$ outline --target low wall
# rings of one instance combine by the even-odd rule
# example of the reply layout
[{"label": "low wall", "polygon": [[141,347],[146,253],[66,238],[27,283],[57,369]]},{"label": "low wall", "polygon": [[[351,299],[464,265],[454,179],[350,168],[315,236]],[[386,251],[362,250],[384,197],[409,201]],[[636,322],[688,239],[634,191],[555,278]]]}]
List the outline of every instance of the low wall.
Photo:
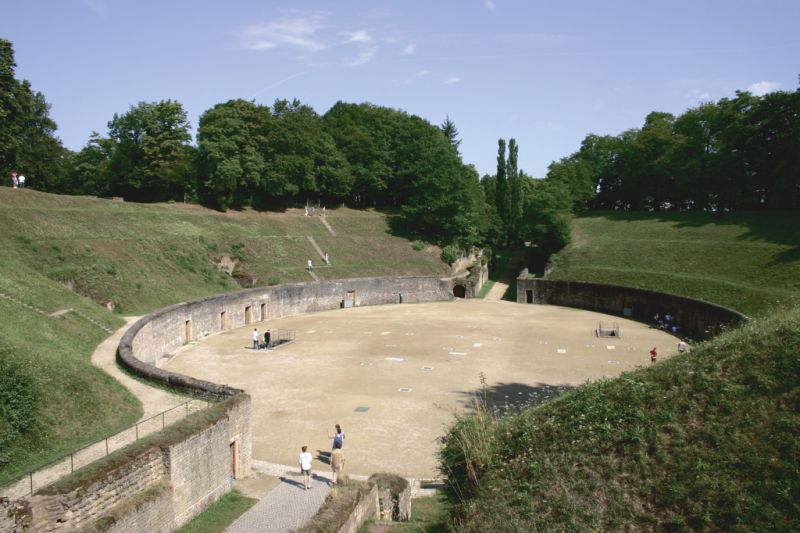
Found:
[{"label": "low wall", "polygon": [[582,282],[528,278],[528,269],[522,271],[517,280],[517,302],[522,303],[532,303],[581,308],[630,318],[644,322],[652,322],[655,314],[670,313],[675,316],[675,323],[680,327],[679,334],[696,338],[705,338],[715,335],[723,328],[736,326],[746,321],[747,317],[733,310],[714,304],[700,300],[647,290],[619,286]]},{"label": "low wall", "polygon": [[372,485],[369,491],[362,497],[353,510],[344,524],[338,529],[338,533],[356,533],[369,519],[379,519],[379,503],[378,488],[376,485]]},{"label": "low wall", "polygon": [[126,332],[119,345],[118,358],[121,364],[149,379],[210,399],[219,399],[237,394],[242,391],[159,369],[159,361],[173,350],[195,339],[264,320],[353,306],[444,301],[453,299],[449,281],[431,277],[407,277],[403,278],[363,278],[282,285],[243,290],[189,301],[161,309],[141,319]]},{"label": "low wall", "polygon": [[194,414],[170,427],[162,434],[155,434],[81,469],[30,497],[14,502],[0,502],[0,531],[33,531],[37,532],[91,530],[111,532],[170,532],[184,525],[230,489],[232,476],[246,474],[250,466],[250,396],[242,394],[224,403]]}]

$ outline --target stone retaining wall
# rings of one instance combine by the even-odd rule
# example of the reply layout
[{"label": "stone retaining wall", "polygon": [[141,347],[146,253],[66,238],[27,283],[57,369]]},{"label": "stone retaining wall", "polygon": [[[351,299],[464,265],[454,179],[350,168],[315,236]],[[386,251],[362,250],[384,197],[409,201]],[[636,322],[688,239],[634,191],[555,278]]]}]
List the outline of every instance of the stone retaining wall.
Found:
[{"label": "stone retaining wall", "polygon": [[173,373],[157,368],[161,359],[175,349],[195,339],[264,320],[353,306],[444,301],[453,299],[449,281],[431,277],[407,277],[403,278],[364,278],[283,285],[243,290],[177,304],[157,311],[141,319],[129,329],[120,342],[118,356],[121,364],[149,379],[182,389],[196,395],[210,399],[218,399],[237,394],[242,391]]},{"label": "stone retaining wall", "polygon": [[734,327],[746,321],[747,317],[733,310],[714,304],[700,300],[647,290],[619,286],[582,282],[528,278],[528,269],[522,271],[517,280],[517,302],[522,303],[532,303],[581,308],[630,318],[644,322],[652,322],[655,314],[672,313],[675,317],[675,322],[680,328],[678,334],[701,339],[710,337],[727,327]]},{"label": "stone retaining wall", "polygon": [[225,406],[220,415],[198,425],[186,426],[176,438],[155,439],[141,448],[123,449],[85,468],[94,470],[81,469],[61,483],[46,487],[33,496],[14,502],[0,502],[0,530],[49,532],[56,531],[98,530],[114,533],[173,531],[188,522],[230,489],[232,476],[240,477],[248,472],[250,465],[250,396],[242,394]]}]

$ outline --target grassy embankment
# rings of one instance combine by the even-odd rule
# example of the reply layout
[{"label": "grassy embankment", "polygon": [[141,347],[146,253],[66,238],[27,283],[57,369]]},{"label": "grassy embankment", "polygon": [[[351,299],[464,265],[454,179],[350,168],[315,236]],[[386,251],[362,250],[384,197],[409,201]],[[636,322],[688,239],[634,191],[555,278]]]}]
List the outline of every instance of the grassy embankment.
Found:
[{"label": "grassy embankment", "polygon": [[574,220],[571,244],[551,259],[555,268],[550,278],[617,284],[655,290],[698,298],[733,308],[753,317],[800,304],[800,213],[747,213],[727,214],[719,218],[707,213],[618,213],[614,212],[579,217]]},{"label": "grassy embankment", "polygon": [[686,354],[617,378],[587,385],[540,406],[498,420],[483,410],[460,418],[452,428],[442,455],[444,469],[449,475],[448,495],[455,527],[460,531],[639,530],[797,530],[800,526],[800,307],[791,307],[800,301],[800,218],[795,214],[739,214],[716,219],[700,214],[613,214],[590,215],[575,220],[573,243],[556,257],[553,278],[621,284],[686,295],[729,306],[759,318],[746,326],[699,345]]},{"label": "grassy embankment", "polygon": [[[138,315],[175,302],[240,288],[230,276],[219,271],[214,261],[224,254],[239,258],[238,271],[256,280],[256,285],[312,280],[305,270],[306,259],[313,259],[320,279],[388,275],[442,275],[448,272],[437,251],[414,251],[407,240],[389,236],[383,214],[345,209],[328,210],[327,220],[338,234],[334,238],[317,218],[303,217],[301,210],[284,213],[231,212],[222,214],[195,206],[175,204],[141,205],[84,197],[68,197],[0,187],[0,314],[0,480],[1,484],[70,450],[132,424],[141,414],[141,406],[124,388],[90,364],[90,355],[99,342],[123,323],[118,315]],[[324,267],[307,236],[330,254],[332,266]],[[117,307],[112,314],[102,304],[111,301]]]}]

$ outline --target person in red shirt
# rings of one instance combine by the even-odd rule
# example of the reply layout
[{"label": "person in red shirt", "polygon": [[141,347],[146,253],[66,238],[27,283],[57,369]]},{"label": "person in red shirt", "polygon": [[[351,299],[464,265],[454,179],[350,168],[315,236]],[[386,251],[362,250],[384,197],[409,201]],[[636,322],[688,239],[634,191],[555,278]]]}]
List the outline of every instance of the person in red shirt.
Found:
[{"label": "person in red shirt", "polygon": [[658,348],[654,347],[653,348],[650,352],[651,363],[656,363],[658,354],[657,353],[657,349]]}]

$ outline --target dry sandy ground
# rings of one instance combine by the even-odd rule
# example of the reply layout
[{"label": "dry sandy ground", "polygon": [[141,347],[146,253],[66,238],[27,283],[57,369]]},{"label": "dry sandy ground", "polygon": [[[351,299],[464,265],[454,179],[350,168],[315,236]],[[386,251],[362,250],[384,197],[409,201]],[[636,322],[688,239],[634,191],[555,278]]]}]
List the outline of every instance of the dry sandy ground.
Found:
[{"label": "dry sandy ground", "polygon": [[[483,378],[491,401],[498,406],[540,399],[582,383],[650,364],[648,351],[656,345],[662,358],[676,352],[677,338],[635,322],[582,310],[540,305],[525,305],[501,301],[461,300],[453,302],[354,308],[315,313],[257,323],[260,334],[267,328],[296,330],[297,341],[274,351],[253,351],[251,326],[212,336],[182,348],[163,366],[170,370],[245,389],[253,398],[253,458],[276,463],[295,465],[302,444],[308,445],[318,458],[315,468],[324,468],[331,441],[327,435],[338,422],[345,431],[346,472],[360,474],[387,471],[418,478],[436,477],[437,438],[443,434],[456,412],[465,408],[481,390]],[[593,333],[600,321],[620,323],[621,337],[597,339]]]}]

